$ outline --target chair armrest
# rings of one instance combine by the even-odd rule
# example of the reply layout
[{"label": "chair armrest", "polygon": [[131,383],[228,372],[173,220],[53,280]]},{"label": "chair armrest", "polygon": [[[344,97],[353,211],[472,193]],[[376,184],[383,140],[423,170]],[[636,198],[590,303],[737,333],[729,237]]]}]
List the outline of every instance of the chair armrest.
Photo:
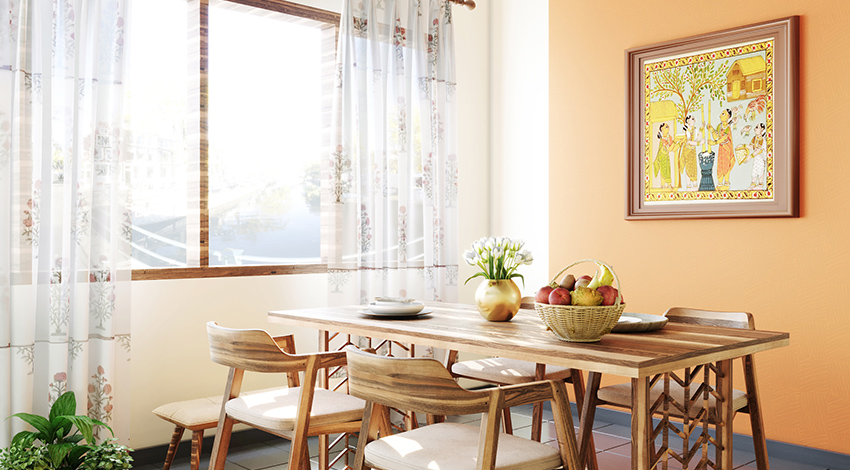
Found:
[{"label": "chair armrest", "polygon": [[312,353],[318,358],[317,368],[326,368],[342,366],[347,366],[347,361],[345,351],[331,351],[327,352]]},{"label": "chair armrest", "polygon": [[529,404],[553,399],[552,380],[542,380],[540,381],[530,382],[522,384],[503,386],[500,387],[505,397],[505,407],[507,408]]}]

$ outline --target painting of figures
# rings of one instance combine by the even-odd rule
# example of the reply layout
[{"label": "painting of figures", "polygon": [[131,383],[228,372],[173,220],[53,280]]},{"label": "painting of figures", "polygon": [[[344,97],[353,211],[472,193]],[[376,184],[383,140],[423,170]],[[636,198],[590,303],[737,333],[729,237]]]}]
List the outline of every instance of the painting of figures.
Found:
[{"label": "painting of figures", "polygon": [[643,63],[644,87],[644,203],[690,203],[704,201],[756,201],[773,199],[774,141],[774,40],[768,39],[720,47],[689,54],[649,60]]}]

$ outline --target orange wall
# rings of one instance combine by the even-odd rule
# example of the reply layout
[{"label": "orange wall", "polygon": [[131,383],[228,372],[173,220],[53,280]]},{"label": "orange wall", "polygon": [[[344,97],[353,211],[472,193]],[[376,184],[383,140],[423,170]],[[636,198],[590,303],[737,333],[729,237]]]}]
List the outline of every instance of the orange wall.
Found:
[{"label": "orange wall", "polygon": [[[791,332],[791,346],[756,355],[768,439],[850,454],[850,308],[847,296],[850,284],[850,209],[850,108],[850,51],[850,2],[843,0],[736,0],[645,2],[630,0],[550,0],[550,266],[553,273],[574,260],[591,257],[611,262],[620,278],[629,311],[660,314],[672,306],[752,311],[760,329]],[[801,218],[791,219],[748,219],[624,221],[624,51],[628,48],[790,16],[800,15],[800,130]],[[745,415],[735,420],[735,431],[748,431]]]}]

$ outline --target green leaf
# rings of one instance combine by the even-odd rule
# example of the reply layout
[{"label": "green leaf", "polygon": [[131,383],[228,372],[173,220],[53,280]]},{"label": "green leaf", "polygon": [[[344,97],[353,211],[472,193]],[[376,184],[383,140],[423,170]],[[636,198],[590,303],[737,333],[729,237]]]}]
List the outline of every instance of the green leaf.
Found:
[{"label": "green leaf", "polygon": [[49,416],[51,421],[60,416],[76,415],[76,401],[74,392],[69,391],[66,392],[58,398],[51,408]]},{"label": "green leaf", "polygon": [[102,426],[103,427],[110,431],[112,437],[115,437],[114,432],[110,426],[103,422],[92,418],[91,421],[94,425]]},{"label": "green leaf", "polygon": [[57,421],[61,422],[62,424],[57,431],[57,439],[65,439],[71,431],[73,426],[72,422],[68,420],[64,417],[57,417]]},{"label": "green leaf", "polygon": [[62,419],[66,419],[72,422],[77,428],[88,443],[93,445],[95,442],[93,435],[93,431],[94,421],[90,418],[86,416],[81,416],[63,416]]},{"label": "green leaf", "polygon": [[74,434],[74,435],[66,437],[64,441],[67,442],[76,444],[83,440],[83,436],[80,434]]},{"label": "green leaf", "polygon": [[53,433],[53,430],[50,422],[45,418],[41,416],[27,413],[17,413],[12,415],[12,417],[18,417],[32,426],[39,431],[39,438],[43,435],[45,439],[50,439]]},{"label": "green leaf", "polygon": [[470,281],[472,279],[478,277],[486,277],[486,274],[482,272],[478,272],[468,278],[464,283],[464,285]]},{"label": "green leaf", "polygon": [[78,467],[83,463],[84,459],[84,455],[91,450],[95,449],[95,447],[86,445],[77,445],[71,450],[66,458],[66,461],[70,467],[74,469]]},{"label": "green leaf", "polygon": [[74,444],[66,443],[59,444],[47,444],[48,456],[49,460],[53,463],[54,467],[59,468],[62,464],[66,457],[69,453],[75,446]]},{"label": "green leaf", "polygon": [[29,431],[21,431],[14,436],[11,442],[12,445],[19,444],[26,449],[31,446],[38,436],[38,433],[33,432]]},{"label": "green leaf", "polygon": [[512,275],[511,274],[511,278],[518,277],[522,280],[523,283],[523,287],[525,287],[524,282],[524,278],[521,274],[517,273],[516,273]]}]

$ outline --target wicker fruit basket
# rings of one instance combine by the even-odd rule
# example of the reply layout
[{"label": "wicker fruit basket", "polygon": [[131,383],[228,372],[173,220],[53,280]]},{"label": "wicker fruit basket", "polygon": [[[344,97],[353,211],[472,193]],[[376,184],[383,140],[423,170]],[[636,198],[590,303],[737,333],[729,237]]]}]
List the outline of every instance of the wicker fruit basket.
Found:
[{"label": "wicker fruit basket", "polygon": [[602,336],[610,332],[617,323],[624,309],[625,305],[622,301],[619,279],[611,266],[604,262],[592,259],[583,259],[570,264],[553,277],[552,283],[556,283],[562,274],[575,265],[586,262],[591,262],[601,264],[607,267],[613,275],[618,293],[614,305],[601,306],[552,305],[535,302],[535,309],[546,326],[561,340],[571,342],[598,342]]}]

